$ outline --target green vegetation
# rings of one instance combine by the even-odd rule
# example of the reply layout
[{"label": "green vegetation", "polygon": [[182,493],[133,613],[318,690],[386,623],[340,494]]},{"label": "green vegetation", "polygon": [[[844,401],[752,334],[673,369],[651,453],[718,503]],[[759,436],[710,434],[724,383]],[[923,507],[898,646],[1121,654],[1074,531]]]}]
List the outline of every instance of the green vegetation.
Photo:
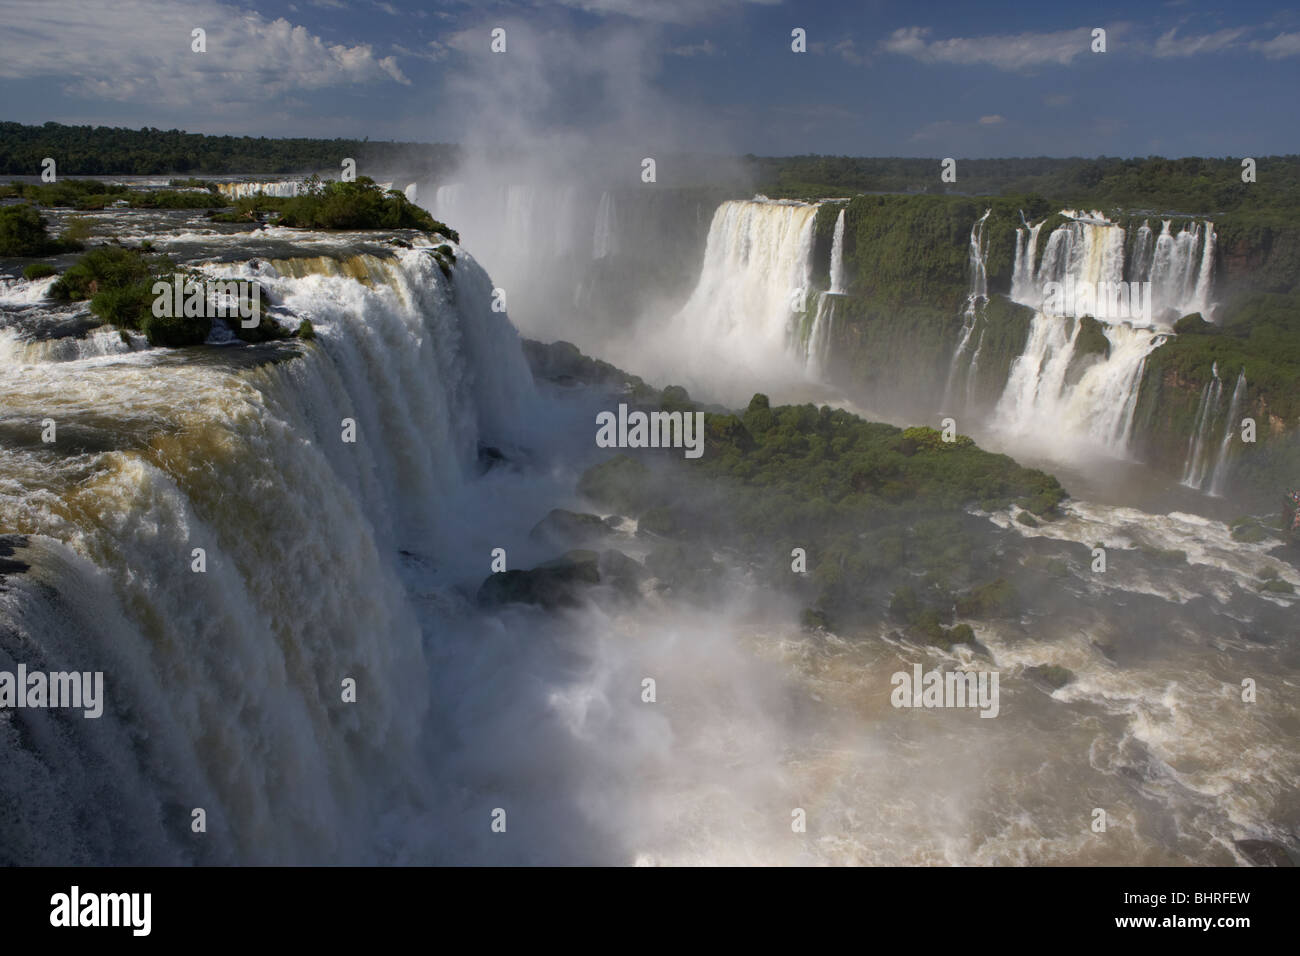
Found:
[{"label": "green vegetation", "polygon": [[[155,298],[152,287],[157,280],[171,283],[178,267],[165,257],[153,257],[116,245],[94,247],[72,266],[51,286],[50,295],[59,301],[79,301],[88,299],[91,312],[103,322],[119,329],[142,331],[151,345],[173,347],[202,344],[211,332],[211,320],[205,316],[155,316],[152,309]],[[259,306],[256,326],[246,330],[238,320],[229,323],[232,331],[244,341],[255,342],[288,337],[289,333],[282,329]]]},{"label": "green vegetation", "polygon": [[1041,684],[1049,691],[1058,690],[1073,681],[1075,677],[1074,673],[1067,668],[1055,665],[1035,665],[1025,669],[1025,675],[1031,679]]},{"label": "green vegetation", "polygon": [[1182,468],[1200,404],[1216,363],[1223,384],[1218,417],[1211,422],[1215,434],[1221,435],[1226,425],[1226,408],[1240,372],[1245,372],[1246,388],[1241,417],[1252,417],[1257,423],[1255,444],[1234,443],[1233,490],[1245,495],[1249,506],[1273,507],[1280,488],[1294,487],[1300,477],[1300,444],[1295,435],[1300,423],[1300,293],[1258,293],[1240,296],[1221,308],[1217,325],[1207,325],[1186,316],[1179,324],[1183,331],[1152,352],[1146,362],[1136,407],[1134,432],[1138,452],[1148,461],[1160,463],[1170,470]]},{"label": "green vegetation", "polygon": [[[904,583],[913,588],[918,610],[907,626],[939,646],[967,640],[964,631],[949,629],[959,588],[967,590],[966,607],[971,613],[992,614],[1012,599],[1005,581],[983,587],[969,576],[993,562],[979,557],[988,523],[965,516],[966,506],[1005,507],[1018,500],[1049,513],[1066,495],[1054,478],[978,448],[965,435],[946,443],[937,430],[923,427],[905,429],[864,421],[844,411],[809,405],[772,408],[764,395],[755,395],[744,414],[705,414],[705,454],[697,460],[620,454],[586,471],[579,484],[580,493],[616,512],[640,516],[643,528],[703,555],[715,544],[771,556],[765,566],[775,582],[790,581],[789,548],[803,547],[809,558],[810,610],[838,624],[860,619]],[[908,579],[923,573],[919,589]]]},{"label": "green vegetation", "polygon": [[207,192],[162,190],[130,194],[129,203],[132,208],[165,209],[199,209],[220,208],[229,206],[230,202],[218,194]]},{"label": "green vegetation", "polygon": [[7,186],[0,186],[0,198],[17,198],[48,207],[70,207],[82,210],[96,210],[125,197],[129,187],[107,184],[94,180],[62,179],[53,184],[32,184],[12,183]]},{"label": "green vegetation", "polygon": [[967,617],[1008,616],[1014,612],[1017,606],[1015,588],[1004,577],[998,579],[976,588],[959,597],[956,603],[956,610],[959,615]]},{"label": "green vegetation", "polygon": [[[397,190],[383,190],[370,178],[361,176],[355,182],[323,181],[311,176],[307,181],[305,191],[294,197],[255,196],[235,201],[233,212],[213,217],[218,221],[245,221],[261,214],[272,214],[270,221],[277,225],[309,229],[414,229],[439,234],[458,242],[458,233],[434,219],[423,209],[411,203]],[[447,262],[443,253],[440,262]]]},{"label": "green vegetation", "polygon": [[382,142],[348,139],[325,139],[213,136],[174,130],[68,126],[50,122],[37,127],[8,122],[0,123],[0,175],[38,175],[44,157],[56,157],[60,175],[146,175],[199,172],[214,174],[281,174],[323,169],[337,169],[344,158],[354,158],[360,169],[401,168],[420,176],[436,176],[453,168],[459,156],[459,148],[450,145]]},{"label": "green vegetation", "polygon": [[1262,401],[1271,413],[1293,425],[1300,422],[1300,294],[1256,293],[1238,298],[1223,309],[1218,326],[1197,327],[1196,333],[1180,335],[1159,348],[1148,361],[1147,376],[1170,376],[1195,388],[1210,380],[1212,367],[1217,361],[1220,376],[1229,382],[1243,369],[1253,398]]},{"label": "green vegetation", "polygon": [[1270,578],[1259,583],[1259,589],[1268,593],[1292,595],[1296,592],[1293,585],[1286,581],[1279,578]]},{"label": "green vegetation", "polygon": [[105,245],[92,248],[75,264],[67,269],[63,275],[51,288],[51,297],[65,301],[85,300],[103,290],[124,288],[132,284],[151,278],[154,272],[149,263],[138,253],[116,245]]},{"label": "green vegetation", "polygon": [[56,274],[57,270],[52,265],[42,262],[29,264],[23,271],[23,277],[30,281],[48,277]]},{"label": "green vegetation", "polygon": [[71,216],[66,220],[62,236],[62,240],[78,244],[73,247],[74,251],[80,248],[80,242],[90,237],[94,223],[88,216]]},{"label": "green vegetation", "polygon": [[1300,208],[1300,156],[1258,157],[1259,182],[1242,184],[1239,158],[1047,158],[959,159],[957,183],[941,184],[939,158],[864,158],[809,155],[777,158],[745,157],[760,192],[776,197],[847,197],[859,193],[936,193],[983,195],[1037,194],[1054,196],[1064,206],[1106,209],[1118,207],[1178,211],[1188,215],[1209,215],[1235,210],[1267,210],[1279,207]]},{"label": "green vegetation", "polygon": [[1242,516],[1233,521],[1231,525],[1231,536],[1235,540],[1247,543],[1260,543],[1274,536],[1272,530],[1257,518],[1253,516]]},{"label": "green vegetation", "polygon": [[47,256],[80,249],[80,244],[70,239],[56,239],[49,236],[44,219],[36,209],[28,205],[0,206],[0,256],[26,257]]},{"label": "green vegetation", "polygon": [[314,326],[309,319],[303,319],[300,324],[296,334],[298,338],[307,341],[311,341],[315,339]]}]

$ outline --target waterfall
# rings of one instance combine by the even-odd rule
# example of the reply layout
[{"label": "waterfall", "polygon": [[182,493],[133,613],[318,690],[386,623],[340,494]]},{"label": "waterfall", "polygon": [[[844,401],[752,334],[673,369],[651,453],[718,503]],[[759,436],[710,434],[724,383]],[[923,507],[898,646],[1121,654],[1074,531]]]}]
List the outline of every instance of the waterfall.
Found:
[{"label": "waterfall", "polygon": [[1193,291],[1193,301],[1188,305],[1197,311],[1208,312],[1211,307],[1210,293],[1213,276],[1217,237],[1213,229],[1213,223],[1207,221],[1204,225],[1204,239],[1201,260]]},{"label": "waterfall", "polygon": [[[1027,438],[1046,430],[1065,450],[1126,456],[1146,356],[1163,340],[1162,327],[1189,310],[1209,311],[1214,260],[1213,224],[1189,224],[1175,236],[1166,220],[1157,238],[1146,221],[1137,227],[1127,267],[1125,263],[1126,229],[1097,212],[1061,211],[1068,220],[1049,234],[1040,264],[1034,261],[1041,223],[1018,229],[1011,299],[1036,310],[1024,351],[1014,362],[994,413],[996,427]],[[1096,319],[1107,342],[1104,352],[1092,347],[1086,355],[1077,352],[1085,314]],[[1192,437],[1184,482],[1203,482],[1205,449]],[[1217,407],[1217,392],[1207,386],[1196,428],[1208,427]],[[964,331],[961,349],[965,347],[971,333]]]},{"label": "waterfall", "polygon": [[617,238],[614,199],[610,192],[604,191],[601,196],[597,211],[592,244],[592,259],[603,259],[617,252]]},{"label": "waterfall", "polygon": [[1110,351],[1109,359],[1089,365],[1073,386],[1067,380],[1083,324],[1037,313],[1033,319],[1024,352],[1014,361],[1005,388],[994,413],[998,427],[1024,437],[1051,436],[1052,440],[1081,444],[1091,450],[1123,455],[1127,451],[1136,399],[1146,357],[1160,337],[1127,325],[1102,326]]},{"label": "waterfall", "polygon": [[838,295],[833,293],[821,293],[818,298],[817,308],[807,343],[805,361],[809,377],[815,380],[823,379],[826,373],[833,332]]},{"label": "waterfall", "polygon": [[[1216,238],[1212,222],[1193,223],[1180,230],[1176,236],[1171,232],[1171,220],[1164,220],[1151,257],[1147,274],[1139,273],[1135,281],[1151,281],[1154,300],[1153,313],[1167,321],[1195,312],[1209,313],[1212,308],[1212,289]],[[1137,260],[1138,250],[1135,245],[1134,268],[1146,264]]]},{"label": "waterfall", "polygon": [[1246,380],[1243,369],[1239,374],[1230,402],[1222,440],[1219,446],[1216,462],[1211,478],[1210,494],[1216,497],[1222,496],[1227,482],[1232,438],[1235,431],[1239,426],[1239,418],[1246,391]]},{"label": "waterfall", "polygon": [[230,199],[239,199],[250,198],[258,195],[281,198],[290,198],[296,196],[303,184],[297,180],[284,180],[282,181],[254,182],[222,183],[217,184],[218,191],[224,196]]},{"label": "waterfall", "polygon": [[1153,233],[1147,221],[1142,224],[1139,228],[1136,235],[1130,263],[1129,274],[1133,281],[1145,281],[1149,279],[1152,267],[1154,250],[1154,242]]},{"label": "waterfall", "polygon": [[1017,228],[1017,240],[1013,270],[1011,297],[1018,302],[1024,302],[1034,296],[1033,285],[1035,280],[1034,265],[1039,233],[1044,223],[1040,222],[1033,226]]},{"label": "waterfall", "polygon": [[723,202],[716,211],[709,230],[700,278],[685,305],[671,322],[671,335],[694,343],[710,362],[722,357],[753,367],[789,368],[791,356],[797,356],[801,366],[808,355],[803,329],[807,316],[802,314],[812,279],[812,249],[817,205],[790,201],[761,199]]},{"label": "waterfall", "polygon": [[1206,479],[1210,464],[1207,458],[1209,436],[1213,421],[1216,419],[1222,391],[1222,381],[1218,375],[1217,361],[1212,366],[1212,380],[1204,386],[1189,442],[1187,458],[1181,483],[1185,486],[1200,490]]},{"label": "waterfall", "polygon": [[[72,358],[27,350],[22,366],[0,363],[0,429],[19,436],[49,414],[58,420],[59,442],[7,442],[0,463],[0,527],[26,571],[0,575],[0,669],[103,671],[106,713],[97,721],[54,708],[12,712],[0,724],[0,863],[335,863],[391,860],[430,813],[429,658],[420,617],[402,582],[399,549],[425,555],[461,545],[444,502],[474,474],[477,441],[509,442],[535,397],[517,336],[504,315],[491,311],[491,281],[463,249],[447,280],[424,247],[393,256],[227,264],[236,276],[257,277],[286,323],[313,320],[315,343],[204,351],[198,359],[156,348],[131,354]],[[193,807],[206,811],[207,835],[196,838],[189,828]],[[342,703],[343,679],[355,679],[359,704]],[[356,443],[341,441],[343,418],[356,421]],[[192,567],[194,548],[205,549],[204,574]]]},{"label": "waterfall", "polygon": [[[991,208],[973,224],[968,243],[968,264],[970,278],[967,297],[963,313],[962,332],[950,363],[945,389],[943,404],[946,409],[950,400],[962,357],[966,352],[979,318],[979,314],[988,301],[987,286],[987,249],[985,239],[985,224],[991,212]],[[969,394],[975,368],[967,367],[967,390]],[[972,358],[972,363],[978,357],[978,344]]]},{"label": "waterfall", "polygon": [[831,293],[844,293],[846,290],[844,286],[843,246],[845,226],[846,209],[841,209],[838,214],[834,228],[830,260],[829,279]]}]

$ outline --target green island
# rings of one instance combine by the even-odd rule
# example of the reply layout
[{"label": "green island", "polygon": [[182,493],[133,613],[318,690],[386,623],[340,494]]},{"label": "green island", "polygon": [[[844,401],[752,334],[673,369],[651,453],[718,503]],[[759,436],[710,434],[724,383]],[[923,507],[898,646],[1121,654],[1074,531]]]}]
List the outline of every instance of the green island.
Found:
[{"label": "green island", "polygon": [[265,219],[269,224],[304,229],[344,229],[351,230],[374,229],[410,229],[439,234],[459,243],[458,233],[406,199],[400,191],[383,189],[369,177],[360,176],[353,182],[325,180],[310,175],[296,197],[255,196],[236,200],[232,211],[213,215],[212,221],[238,223]]},{"label": "green island", "polygon": [[[1013,615],[1018,604],[990,522],[969,511],[1015,508],[1045,521],[1055,520],[1066,492],[1054,477],[978,447],[961,434],[948,441],[930,427],[901,428],[866,421],[843,410],[807,405],[774,407],[758,393],[743,412],[705,410],[705,455],[693,460],[669,451],[623,451],[588,469],[578,482],[578,493],[604,510],[637,519],[639,531],[655,544],[644,567],[676,592],[705,600],[726,570],[712,555],[727,552],[763,585],[792,592],[804,606],[804,625],[848,631],[885,625],[898,628],[910,640],[947,649],[975,639],[967,620]],[[678,386],[646,391],[639,379],[581,355],[570,343],[529,344],[525,350],[537,376],[566,386],[577,382],[629,388],[636,407],[648,411],[688,412],[703,409]],[[526,571],[488,578],[480,598],[560,605],[565,589],[608,573],[616,581],[628,573],[621,555],[579,549],[543,566],[540,579]],[[552,544],[590,545],[599,517],[554,511],[538,528]],[[798,548],[806,555],[806,574],[792,572],[792,552]]]}]

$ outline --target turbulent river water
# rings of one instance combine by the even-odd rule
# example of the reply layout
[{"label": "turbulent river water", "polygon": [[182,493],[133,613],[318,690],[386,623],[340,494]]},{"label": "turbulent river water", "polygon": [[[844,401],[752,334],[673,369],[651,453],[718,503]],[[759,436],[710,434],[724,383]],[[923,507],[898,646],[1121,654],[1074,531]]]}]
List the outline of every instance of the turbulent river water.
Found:
[{"label": "turbulent river water", "polygon": [[[998,719],[959,710],[900,710],[890,706],[891,673],[970,657],[902,645],[887,633],[851,638],[799,629],[795,604],[748,581],[738,561],[732,587],[705,608],[650,589],[632,606],[590,605],[557,614],[517,605],[485,611],[473,601],[497,547],[519,568],[553,556],[528,531],[551,507],[591,510],[574,492],[577,476],[598,458],[592,423],[608,392],[534,382],[511,322],[492,308],[492,281],[464,247],[445,276],[420,238],[212,226],[192,213],[87,213],[101,233],[150,242],[180,263],[262,283],[287,328],[310,317],[317,341],[150,350],[141,337],[88,329],[84,307],[50,303],[47,280],[10,282],[0,294],[0,666],[104,672],[106,709],[98,721],[58,710],[0,711],[0,862],[125,862],[1228,864],[1248,861],[1237,841],[1268,840],[1295,850],[1300,833],[1300,673],[1291,596],[1260,589],[1269,578],[1300,585],[1300,571],[1265,546],[1233,541],[1224,518],[1137,494],[1088,495],[1105,480],[1079,473],[1063,519],[1029,528],[1008,513],[978,514],[1031,594],[1019,619],[973,626],[1003,678]],[[1036,664],[1068,667],[1076,679],[1055,691],[1031,676]],[[708,283],[751,294],[745,275],[705,272]],[[641,558],[645,542],[625,523],[617,547]],[[740,314],[719,317],[718,336],[733,335]],[[653,706],[639,696],[647,675],[660,689]],[[807,812],[807,833],[791,831],[792,808]],[[484,471],[485,446],[499,449],[505,461]],[[1107,548],[1106,572],[1093,571],[1095,545]],[[1243,679],[1258,684],[1256,702],[1242,702]],[[1106,809],[1107,832],[1093,831],[1094,809]],[[356,443],[340,439],[344,418],[355,422]],[[206,810],[206,833],[191,828],[195,808]],[[57,442],[40,440],[47,419],[57,424]],[[193,571],[193,549],[204,548],[206,571]],[[340,686],[356,681],[356,702],[343,701]]]}]

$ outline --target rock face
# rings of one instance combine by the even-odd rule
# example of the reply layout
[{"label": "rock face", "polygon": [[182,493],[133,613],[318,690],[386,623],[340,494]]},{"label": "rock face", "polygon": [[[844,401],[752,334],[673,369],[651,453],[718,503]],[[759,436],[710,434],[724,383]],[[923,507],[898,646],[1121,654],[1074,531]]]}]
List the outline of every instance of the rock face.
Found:
[{"label": "rock face", "polygon": [[584,587],[600,582],[599,556],[595,551],[574,550],[529,570],[511,570],[490,575],[481,586],[477,594],[478,604],[485,606],[498,606],[510,603],[522,603],[539,605],[547,609],[577,606],[580,602],[579,593]]},{"label": "rock face", "polygon": [[490,575],[479,588],[477,599],[480,605],[490,607],[514,603],[538,605],[549,610],[580,605],[584,598],[584,591],[595,584],[607,584],[620,600],[636,594],[641,583],[650,573],[637,561],[619,551],[610,549],[600,553],[590,550],[572,550],[559,557],[528,570],[507,571]]},{"label": "rock face", "polygon": [[553,509],[530,532],[531,539],[557,547],[571,548],[578,547],[600,540],[610,533],[610,527],[597,515],[569,511],[562,509]]},{"label": "rock face", "polygon": [[623,594],[632,595],[637,592],[642,581],[649,577],[649,571],[639,562],[617,550],[609,549],[600,554],[599,569],[602,580]]}]

